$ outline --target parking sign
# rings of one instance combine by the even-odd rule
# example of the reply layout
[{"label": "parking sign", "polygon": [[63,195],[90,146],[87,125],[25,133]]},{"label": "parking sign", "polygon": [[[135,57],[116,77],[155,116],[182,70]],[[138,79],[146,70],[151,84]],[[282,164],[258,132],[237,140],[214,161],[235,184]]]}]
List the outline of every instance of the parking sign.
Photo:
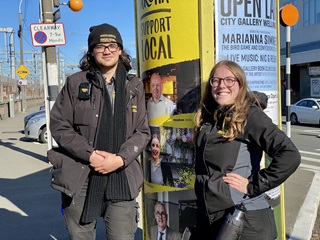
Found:
[{"label": "parking sign", "polygon": [[63,23],[39,23],[35,24],[30,24],[30,29],[32,37],[32,43],[34,47],[41,46],[41,47],[50,46],[65,45],[66,41]]}]

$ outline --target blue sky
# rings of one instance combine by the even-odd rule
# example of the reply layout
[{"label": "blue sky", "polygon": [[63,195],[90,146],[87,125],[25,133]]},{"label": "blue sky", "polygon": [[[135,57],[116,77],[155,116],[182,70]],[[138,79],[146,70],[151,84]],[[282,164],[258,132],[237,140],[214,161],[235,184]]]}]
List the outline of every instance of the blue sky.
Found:
[{"label": "blue sky", "polygon": [[[122,36],[125,48],[132,57],[136,57],[135,38],[134,7],[134,0],[83,0],[83,9],[78,12],[74,12],[67,6],[60,6],[61,16],[58,22],[63,22],[66,36],[66,45],[59,47],[61,51],[61,56],[67,65],[77,65],[87,48],[87,39],[90,26],[97,25],[103,23],[108,23],[117,27]],[[41,47],[34,47],[32,44],[32,39],[30,31],[30,24],[35,23],[39,23],[39,4],[40,0],[22,0],[21,8],[23,24],[23,47],[24,51],[37,51],[41,52]],[[6,0],[4,5],[0,8],[0,28],[13,28],[15,33],[14,41],[17,63],[19,65],[20,42],[17,35],[19,24],[19,8],[20,0]],[[5,49],[4,33],[0,31],[0,61],[4,61],[5,57],[3,53]],[[24,54],[24,61],[32,58],[32,54]],[[68,0],[60,0],[60,2],[68,2]],[[5,62],[2,67],[5,69]]]}]

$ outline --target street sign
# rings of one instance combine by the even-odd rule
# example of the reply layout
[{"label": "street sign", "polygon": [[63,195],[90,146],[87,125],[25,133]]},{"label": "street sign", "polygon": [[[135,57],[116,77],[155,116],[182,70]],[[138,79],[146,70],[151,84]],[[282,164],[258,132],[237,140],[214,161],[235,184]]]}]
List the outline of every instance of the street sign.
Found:
[{"label": "street sign", "polygon": [[39,46],[43,47],[50,46],[65,45],[66,41],[64,27],[63,23],[38,23],[36,24],[30,24],[30,29],[32,37],[32,43],[35,47]]},{"label": "street sign", "polygon": [[18,80],[18,85],[22,86],[23,85],[27,85],[27,80],[23,80],[22,79]]},{"label": "street sign", "polygon": [[27,69],[24,65],[20,65],[16,71],[16,73],[19,77],[23,79],[27,77],[30,72],[29,69]]}]

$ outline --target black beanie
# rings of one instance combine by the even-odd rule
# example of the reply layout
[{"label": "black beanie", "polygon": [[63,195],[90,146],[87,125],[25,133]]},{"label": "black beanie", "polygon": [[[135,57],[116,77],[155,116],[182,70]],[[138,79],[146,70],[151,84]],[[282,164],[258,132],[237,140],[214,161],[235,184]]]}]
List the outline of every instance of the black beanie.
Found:
[{"label": "black beanie", "polygon": [[119,44],[121,48],[122,49],[123,49],[123,45],[121,36],[118,30],[113,26],[105,23],[100,25],[90,27],[89,32],[90,30],[90,33],[88,39],[88,45],[89,49],[99,43],[106,43],[115,42]]}]

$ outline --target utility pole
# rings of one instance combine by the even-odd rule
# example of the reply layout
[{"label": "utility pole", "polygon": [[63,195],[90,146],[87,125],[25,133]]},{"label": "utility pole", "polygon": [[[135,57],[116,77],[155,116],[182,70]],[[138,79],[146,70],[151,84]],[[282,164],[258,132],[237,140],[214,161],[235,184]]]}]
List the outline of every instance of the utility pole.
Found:
[{"label": "utility pole", "polygon": [[60,55],[60,48],[58,48],[58,62],[57,60],[58,68],[58,88],[60,92],[61,88],[61,67],[60,62],[61,64],[60,60],[61,62]]},{"label": "utility pole", "polygon": [[[57,61],[56,54],[56,46],[48,46],[42,47],[43,57],[44,58],[43,65],[43,69],[45,81],[44,85],[45,89],[45,103],[47,128],[48,146],[49,151],[53,146],[56,147],[58,146],[52,138],[51,133],[49,128],[50,124],[50,112],[52,107],[55,102],[59,92],[58,82],[59,82]],[[67,3],[62,3],[58,0],[41,0],[41,4],[40,8],[41,12],[41,19],[43,23],[53,23],[57,20],[54,16],[54,7],[59,7],[59,5],[68,5],[72,11],[77,11],[81,10],[83,5],[81,0],[71,0]]]},{"label": "utility pole", "polygon": [[[42,49],[44,55],[45,61],[45,66],[43,66],[44,72],[46,73],[44,77],[45,85],[45,98],[46,96],[45,102],[46,116],[47,123],[48,149],[51,149],[53,144],[53,140],[50,133],[49,128],[50,124],[49,119],[50,111],[57,97],[58,93],[58,80],[57,69],[56,54],[56,50],[55,46],[50,46],[44,47]],[[53,5],[52,1],[42,0],[42,14],[41,18],[43,23],[53,23]]]},{"label": "utility pole", "polygon": [[[23,34],[22,19],[22,15],[21,8],[22,0],[20,0],[19,7],[19,29],[18,34],[20,41],[20,66],[24,65],[23,45]],[[21,89],[22,105],[22,111],[25,112],[26,108],[26,92],[25,94],[26,89],[25,85],[21,85]]]},{"label": "utility pole", "polygon": [[[5,36],[4,38],[5,42],[5,54],[6,56],[5,61],[10,63],[10,68],[11,72],[10,75],[11,79],[15,79],[15,58],[14,54],[15,50],[14,41],[14,32],[13,28],[7,28],[9,27],[1,28],[0,26],[0,32],[4,32]],[[9,47],[8,49],[7,38],[7,34],[9,34]]]}]

